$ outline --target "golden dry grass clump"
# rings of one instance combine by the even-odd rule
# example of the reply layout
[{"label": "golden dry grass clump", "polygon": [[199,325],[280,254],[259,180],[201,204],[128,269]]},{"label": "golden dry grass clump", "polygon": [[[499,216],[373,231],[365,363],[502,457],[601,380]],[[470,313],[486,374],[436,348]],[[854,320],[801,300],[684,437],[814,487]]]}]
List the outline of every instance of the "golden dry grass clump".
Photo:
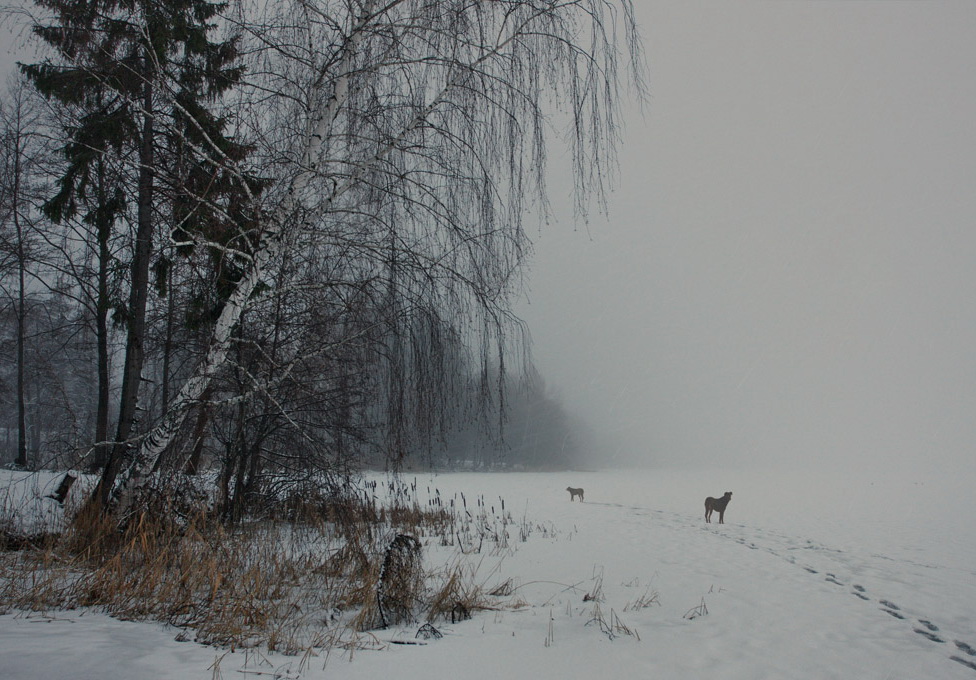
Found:
[{"label": "golden dry grass clump", "polygon": [[[184,629],[178,637],[232,648],[265,645],[269,650],[290,653],[338,644],[364,630],[468,618],[471,611],[488,606],[488,599],[461,565],[429,573],[425,568],[424,544],[457,545],[464,552],[472,549],[473,520],[438,503],[423,507],[408,494],[396,493],[383,505],[373,495],[351,492],[332,496],[304,494],[308,502],[289,499],[283,517],[269,517],[227,526],[204,504],[189,508],[160,493],[128,515],[121,528],[117,517],[99,512],[80,512],[62,533],[8,547],[0,553],[0,612],[13,609],[39,611],[94,607],[122,619],[155,619]],[[477,545],[498,537],[498,529],[483,533]],[[478,516],[478,525],[491,524]]]}]

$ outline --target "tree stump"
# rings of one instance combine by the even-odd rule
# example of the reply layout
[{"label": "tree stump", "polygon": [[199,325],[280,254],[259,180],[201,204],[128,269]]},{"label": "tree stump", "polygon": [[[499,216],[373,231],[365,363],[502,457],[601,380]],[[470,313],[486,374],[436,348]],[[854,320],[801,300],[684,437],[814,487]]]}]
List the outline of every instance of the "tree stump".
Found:
[{"label": "tree stump", "polygon": [[46,496],[53,499],[62,506],[73,484],[76,480],[76,476],[69,473],[66,473],[54,493]]},{"label": "tree stump", "polygon": [[396,536],[390,544],[386,551],[377,586],[377,601],[381,628],[412,620],[414,605],[419,598],[423,582],[421,544],[415,537],[400,534]]}]

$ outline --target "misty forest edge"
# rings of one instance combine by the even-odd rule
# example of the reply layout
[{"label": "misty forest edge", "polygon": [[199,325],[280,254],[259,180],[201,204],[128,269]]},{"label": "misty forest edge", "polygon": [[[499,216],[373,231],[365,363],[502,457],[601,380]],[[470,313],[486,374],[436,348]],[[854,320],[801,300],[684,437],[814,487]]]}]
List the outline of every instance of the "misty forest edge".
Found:
[{"label": "misty forest edge", "polygon": [[29,16],[15,15],[44,54],[9,81],[0,119],[0,275],[3,309],[4,459],[22,468],[80,468],[100,476],[92,502],[111,508],[134,483],[156,472],[189,473],[211,470],[221,515],[236,520],[274,484],[370,467],[560,468],[578,463],[589,444],[532,367],[527,331],[513,313],[531,247],[525,221],[546,218],[546,148],[556,128],[570,149],[577,213],[602,202],[613,169],[623,68],[629,89],[642,95],[639,40],[630,3],[581,2],[295,2],[257,9],[241,3],[41,0]]}]

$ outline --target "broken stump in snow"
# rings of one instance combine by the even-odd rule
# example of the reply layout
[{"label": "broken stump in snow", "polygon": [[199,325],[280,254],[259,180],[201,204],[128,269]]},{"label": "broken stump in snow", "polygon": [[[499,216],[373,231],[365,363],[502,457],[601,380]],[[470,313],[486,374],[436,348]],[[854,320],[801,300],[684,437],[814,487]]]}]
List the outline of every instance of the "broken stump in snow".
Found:
[{"label": "broken stump in snow", "polygon": [[420,542],[412,536],[400,534],[395,537],[386,550],[377,586],[377,601],[381,628],[412,620],[414,605],[419,597],[423,580]]},{"label": "broken stump in snow", "polygon": [[67,472],[53,494],[49,494],[47,497],[53,499],[60,504],[63,504],[73,484],[77,478],[73,475]]}]

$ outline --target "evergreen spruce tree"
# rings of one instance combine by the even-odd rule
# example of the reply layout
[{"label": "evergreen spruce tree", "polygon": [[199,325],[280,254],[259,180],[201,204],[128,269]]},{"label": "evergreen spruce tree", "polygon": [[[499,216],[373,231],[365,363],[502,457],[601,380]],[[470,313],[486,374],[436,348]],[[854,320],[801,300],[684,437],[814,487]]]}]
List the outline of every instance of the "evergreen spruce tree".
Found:
[{"label": "evergreen spruce tree", "polygon": [[[190,243],[215,238],[224,242],[240,231],[233,224],[246,210],[240,196],[252,188],[223,170],[222,158],[242,159],[247,150],[225,135],[226,122],[210,110],[241,77],[236,39],[212,40],[216,19],[225,5],[198,0],[38,0],[38,4],[52,12],[52,23],[34,26],[34,34],[55,51],[45,62],[21,67],[40,92],[74,110],[73,120],[66,124],[65,169],[57,193],[46,206],[54,220],[67,219],[83,209],[85,219],[94,226],[100,246],[122,219],[134,222],[134,238],[128,247],[129,271],[127,299],[116,306],[116,319],[125,324],[126,344],[115,443],[107,453],[95,499],[103,504],[130,453],[140,411],[138,402],[145,356],[146,324],[153,259],[161,256],[153,241],[175,235],[177,242]],[[176,202],[173,211],[158,210],[162,189]]]}]

